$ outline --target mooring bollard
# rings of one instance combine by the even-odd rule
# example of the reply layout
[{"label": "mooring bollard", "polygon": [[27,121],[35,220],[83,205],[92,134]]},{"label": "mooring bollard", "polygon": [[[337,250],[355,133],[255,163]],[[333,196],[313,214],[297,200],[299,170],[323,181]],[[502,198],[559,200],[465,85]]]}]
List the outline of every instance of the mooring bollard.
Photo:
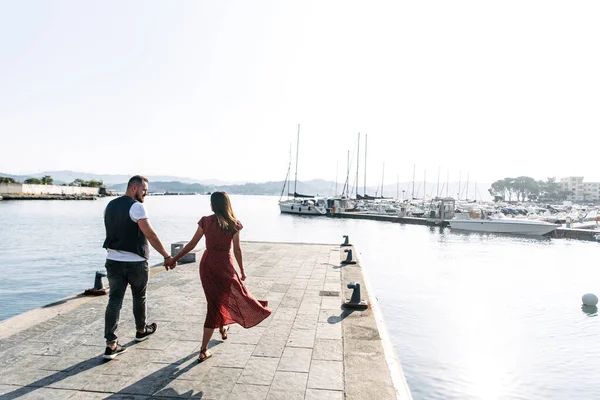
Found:
[{"label": "mooring bollard", "polygon": [[104,295],[108,294],[109,290],[105,288],[102,282],[102,278],[107,276],[105,272],[100,271],[96,271],[94,283],[94,287],[86,290],[85,289],[84,294],[97,296],[100,295]]},{"label": "mooring bollard", "polygon": [[343,235],[344,241],[341,245],[342,246],[351,246],[351,244],[349,242],[349,236],[347,235]]},{"label": "mooring bollard", "polygon": [[355,264],[356,264],[356,261],[353,260],[353,254],[352,249],[345,249],[344,252],[347,253],[346,259],[342,261],[341,262],[342,265]]},{"label": "mooring bollard", "polygon": [[361,299],[360,288],[360,283],[356,282],[349,282],[347,286],[349,289],[353,289],[352,295],[349,301],[345,302],[343,306],[346,308],[359,309],[367,309],[368,307],[367,303]]}]

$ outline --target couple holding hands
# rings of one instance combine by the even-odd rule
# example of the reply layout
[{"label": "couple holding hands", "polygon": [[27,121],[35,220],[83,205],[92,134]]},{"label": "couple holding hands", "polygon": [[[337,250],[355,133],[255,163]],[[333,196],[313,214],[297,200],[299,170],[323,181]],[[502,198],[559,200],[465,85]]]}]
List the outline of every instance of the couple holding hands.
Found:
[{"label": "couple holding hands", "polygon": [[[107,345],[104,355],[104,359],[112,359],[128,349],[118,344],[116,333],[121,308],[127,285],[131,286],[136,327],[135,341],[144,341],[157,331],[157,323],[146,323],[146,292],[149,275],[149,244],[165,258],[165,269],[174,269],[179,259],[194,249],[204,235],[206,242],[206,247],[200,262],[199,274],[207,301],[207,309],[199,361],[203,361],[212,355],[208,350],[208,344],[215,329],[219,329],[223,340],[227,339],[229,325],[236,322],[246,329],[257,325],[271,314],[266,301],[256,300],[242,283],[246,278],[239,235],[243,226],[235,217],[228,195],[224,192],[213,192],[210,201],[213,214],[201,218],[194,236],[175,257],[170,257],[150,223],[143,203],[148,190],[148,179],[137,174],[129,180],[125,195],[113,200],[107,205],[104,217],[106,232],[106,239],[103,247],[107,249],[106,270],[110,288],[109,300],[105,315],[105,337]],[[234,255],[240,270],[241,277],[235,270],[231,253],[232,242]]]}]

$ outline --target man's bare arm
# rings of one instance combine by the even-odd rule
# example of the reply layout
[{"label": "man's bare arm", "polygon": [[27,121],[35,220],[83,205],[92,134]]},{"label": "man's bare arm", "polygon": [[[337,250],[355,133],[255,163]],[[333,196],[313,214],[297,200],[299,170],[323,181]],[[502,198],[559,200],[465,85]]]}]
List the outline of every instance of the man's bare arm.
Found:
[{"label": "man's bare arm", "polygon": [[138,225],[153,248],[161,254],[165,259],[171,257],[167,251],[164,247],[160,239],[147,218],[138,220]]}]

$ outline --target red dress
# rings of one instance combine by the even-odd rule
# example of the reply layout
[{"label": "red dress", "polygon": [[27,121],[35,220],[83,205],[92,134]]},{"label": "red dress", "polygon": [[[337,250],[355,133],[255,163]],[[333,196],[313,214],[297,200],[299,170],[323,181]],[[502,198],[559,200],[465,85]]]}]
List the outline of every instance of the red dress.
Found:
[{"label": "red dress", "polygon": [[[270,315],[272,311],[267,306],[267,301],[258,300],[253,297],[241,281],[234,267],[231,251],[233,234],[222,231],[218,224],[217,218],[214,214],[200,218],[199,225],[203,229],[206,240],[206,248],[200,262],[200,277],[207,301],[207,313],[204,328],[219,328],[227,324],[237,323],[245,328],[249,328],[258,324]],[[238,220],[238,230],[242,230],[242,225]]]}]

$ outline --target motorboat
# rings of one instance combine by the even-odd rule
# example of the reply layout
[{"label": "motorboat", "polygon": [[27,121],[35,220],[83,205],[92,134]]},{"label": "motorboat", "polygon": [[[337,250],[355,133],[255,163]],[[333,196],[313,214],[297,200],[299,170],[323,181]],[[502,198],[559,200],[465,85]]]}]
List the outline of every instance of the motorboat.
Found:
[{"label": "motorboat", "polygon": [[493,233],[520,234],[520,235],[543,236],[557,229],[560,225],[538,220],[532,220],[517,218],[498,218],[496,219],[453,219],[449,221],[450,226],[452,230],[456,230],[476,232]]}]

